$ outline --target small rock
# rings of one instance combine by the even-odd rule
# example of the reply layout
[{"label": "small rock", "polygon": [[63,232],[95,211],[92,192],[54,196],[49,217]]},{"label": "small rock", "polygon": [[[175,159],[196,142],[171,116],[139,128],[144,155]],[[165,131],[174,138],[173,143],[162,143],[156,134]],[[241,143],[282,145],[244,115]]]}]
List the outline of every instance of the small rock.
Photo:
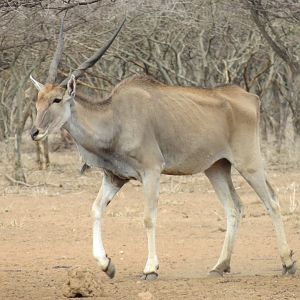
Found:
[{"label": "small rock", "polygon": [[143,300],[148,300],[153,299],[153,295],[148,291],[146,292],[142,292],[138,293],[138,297],[142,299]]},{"label": "small rock", "polygon": [[77,267],[68,271],[68,278],[66,282],[63,287],[63,295],[68,298],[74,298],[89,297],[97,295],[97,296],[101,296],[103,293],[100,280],[89,270],[86,268]]}]

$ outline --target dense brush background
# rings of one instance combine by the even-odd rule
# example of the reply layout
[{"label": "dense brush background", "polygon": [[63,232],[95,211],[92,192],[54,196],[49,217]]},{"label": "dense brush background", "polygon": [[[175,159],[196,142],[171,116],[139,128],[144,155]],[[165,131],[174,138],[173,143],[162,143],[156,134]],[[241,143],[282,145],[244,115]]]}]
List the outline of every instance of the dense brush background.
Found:
[{"label": "dense brush background", "polygon": [[[9,159],[3,157],[1,161],[15,166],[15,179],[26,180],[22,170],[22,153],[24,149],[24,133],[27,135],[35,114],[36,91],[28,79],[30,72],[40,81],[44,83],[56,44],[61,19],[65,14],[65,47],[64,56],[61,62],[58,81],[66,76],[108,39],[126,14],[127,21],[122,31],[106,55],[81,79],[83,88],[91,95],[105,96],[120,81],[134,74],[148,74],[163,82],[173,85],[209,87],[226,83],[235,83],[260,96],[261,100],[261,133],[264,154],[269,162],[281,162],[290,166],[299,166],[300,104],[300,67],[299,63],[300,43],[300,3],[296,0],[246,0],[242,1],[210,0],[179,1],[173,0],[154,0],[150,1],[126,0],[70,0],[66,1],[4,0],[0,2],[0,138],[1,148],[9,152]],[[50,154],[56,147],[50,146]]]}]

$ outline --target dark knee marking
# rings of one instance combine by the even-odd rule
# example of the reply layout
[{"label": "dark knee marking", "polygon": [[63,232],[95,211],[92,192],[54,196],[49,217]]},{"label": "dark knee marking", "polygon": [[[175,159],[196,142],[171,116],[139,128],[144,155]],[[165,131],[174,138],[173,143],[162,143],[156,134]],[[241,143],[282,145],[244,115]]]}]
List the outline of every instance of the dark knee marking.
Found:
[{"label": "dark knee marking", "polygon": [[149,229],[153,228],[153,223],[151,218],[150,217],[146,217],[145,219],[144,217],[144,224],[145,228]]},{"label": "dark knee marking", "polygon": [[237,203],[235,203],[235,208],[238,214],[238,216],[241,216],[242,215],[244,211],[244,207],[242,203],[240,201]]}]

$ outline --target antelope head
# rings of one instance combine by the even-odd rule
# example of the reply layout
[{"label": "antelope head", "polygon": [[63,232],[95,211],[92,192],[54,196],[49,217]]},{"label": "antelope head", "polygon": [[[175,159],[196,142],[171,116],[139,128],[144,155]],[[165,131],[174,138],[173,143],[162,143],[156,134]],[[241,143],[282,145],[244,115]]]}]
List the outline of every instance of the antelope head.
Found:
[{"label": "antelope head", "polygon": [[70,100],[74,98],[75,94],[75,90],[76,82],[75,76],[72,74],[67,84],[67,89],[63,86],[54,84],[47,83],[43,85],[31,77],[31,79],[39,91],[37,100],[36,104],[37,114],[34,124],[30,132],[31,136],[34,141],[40,141],[46,138],[48,134],[57,129],[61,128],[69,118],[71,114]]},{"label": "antelope head", "polygon": [[45,86],[36,80],[31,76],[30,77],[33,83],[38,90],[38,96],[36,104],[37,114],[34,124],[30,132],[31,136],[34,141],[40,141],[46,138],[48,134],[62,127],[70,117],[71,113],[71,108],[70,104],[72,99],[75,97],[76,83],[76,79],[83,75],[84,71],[94,65],[105,53],[117,36],[125,22],[125,18],[109,41],[100,49],[95,52],[92,56],[83,63],[74,71],[70,77],[65,79],[59,84],[55,84],[55,78],[56,80],[58,66],[62,56],[64,40],[63,33],[63,21],[62,23],[60,31],[58,44],[49,69],[49,72]]}]

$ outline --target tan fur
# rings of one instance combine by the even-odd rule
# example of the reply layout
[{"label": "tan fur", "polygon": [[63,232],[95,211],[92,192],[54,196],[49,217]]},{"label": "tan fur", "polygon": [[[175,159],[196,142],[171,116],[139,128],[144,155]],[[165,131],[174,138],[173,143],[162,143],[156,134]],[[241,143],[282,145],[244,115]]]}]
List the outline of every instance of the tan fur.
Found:
[{"label": "tan fur", "polygon": [[[231,168],[235,167],[254,189],[271,215],[275,228],[280,256],[284,267],[284,271],[293,274],[296,270],[291,251],[287,243],[281,218],[278,201],[272,188],[266,179],[260,150],[259,131],[259,98],[235,85],[227,85],[208,89],[189,87],[170,86],[162,84],[151,78],[143,76],[135,76],[118,84],[107,99],[95,100],[74,91],[76,85],[74,77],[70,79],[67,92],[59,86],[47,85],[39,92],[37,104],[38,111],[36,125],[40,132],[37,138],[45,136],[50,129],[61,126],[68,130],[77,144],[78,149],[87,165],[100,167],[104,170],[103,185],[93,205],[94,224],[93,229],[93,253],[102,269],[112,278],[115,270],[104,249],[101,234],[101,219],[104,209],[123,185],[132,178],[142,182],[145,195],[144,223],[146,228],[148,240],[148,258],[144,271],[145,279],[153,277],[158,269],[155,241],[155,232],[159,191],[159,179],[161,174],[180,175],[188,175],[204,172],[211,182],[220,200],[224,206],[227,219],[227,229],[224,244],[218,261],[210,273],[220,275],[230,271],[230,261],[236,234],[242,213],[242,205],[231,180]],[[51,104],[54,98],[64,96],[64,101],[57,105]]]},{"label": "tan fur", "polygon": [[45,84],[44,88],[38,93],[38,99],[36,105],[38,109],[45,110],[52,102],[56,97],[62,98],[64,94],[64,89],[58,86],[51,84]]}]

